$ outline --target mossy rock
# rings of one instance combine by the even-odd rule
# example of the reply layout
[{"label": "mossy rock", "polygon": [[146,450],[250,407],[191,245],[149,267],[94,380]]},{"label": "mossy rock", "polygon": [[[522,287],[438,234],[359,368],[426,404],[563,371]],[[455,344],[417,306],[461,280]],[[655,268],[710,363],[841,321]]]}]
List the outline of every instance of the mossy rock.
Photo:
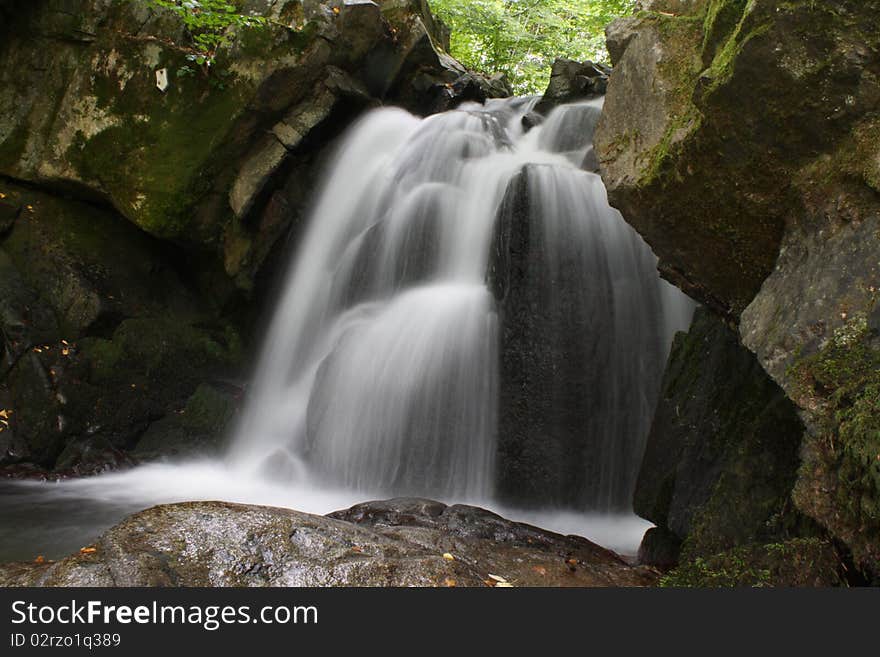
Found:
[{"label": "mossy rock", "polygon": [[20,454],[5,454],[0,457],[0,462],[15,462],[23,460],[39,464],[52,464],[65,445],[65,429],[61,405],[50,372],[38,354],[29,352],[20,357],[8,373],[5,383],[9,388],[12,409],[14,413],[11,419],[10,428],[16,438],[26,446]]},{"label": "mossy rock", "polygon": [[734,321],[759,291],[763,280],[771,273],[787,227],[802,225],[804,201],[789,183],[800,168],[833,151],[861,119],[875,112],[878,81],[872,71],[869,54],[879,46],[876,30],[868,28],[880,21],[880,6],[853,0],[839,3],[778,3],[767,0],[714,0],[680,4],[676,10],[660,9],[669,3],[658,3],[619,24],[623,34],[612,31],[616,45],[625,46],[611,79],[603,118],[596,133],[596,146],[611,201],[656,250],[666,277]]},{"label": "mossy rock", "polygon": [[[229,28],[210,68],[196,63],[198,51],[178,15],[149,3],[126,0],[82,0],[74,11],[57,2],[21,3],[0,26],[0,85],[7,91],[0,98],[0,174],[107,204],[142,230],[202,256],[207,253],[223,264],[225,254],[239,250],[238,258],[226,258],[228,279],[248,291],[264,259],[291,221],[262,235],[260,217],[272,190],[283,186],[291,168],[320,154],[365,106],[382,102],[412,104],[417,79],[442,89],[462,72],[437,50],[445,41],[425,2],[382,3],[382,12],[370,3],[340,5],[338,15],[319,9],[305,17],[299,0],[253,0],[240,10],[270,19],[257,25]],[[285,144],[275,166],[245,205],[247,218],[229,204],[229,192],[253,155],[252,148],[294,109],[317,105],[338,71],[350,80],[346,87],[369,89],[371,103],[352,103],[345,89],[333,88],[334,100],[347,111],[304,128],[299,144]],[[170,84],[163,90],[157,88],[157,72],[165,70]],[[241,239],[240,220],[245,219],[247,239]]]},{"label": "mossy rock", "polygon": [[1,244],[23,282],[39,296],[42,305],[51,307],[58,320],[61,337],[73,341],[86,334],[110,331],[124,317],[174,314],[183,321],[192,322],[211,314],[215,310],[194,295],[182,281],[175,262],[176,249],[149,236],[112,211],[91,204],[65,198],[6,182],[0,182],[0,193],[20,207],[20,216]]},{"label": "mossy rock", "polygon": [[[880,212],[877,102],[880,84],[875,62],[880,46],[880,6],[875,2],[773,2],[769,0],[707,0],[694,3],[656,0],[611,30],[617,60],[595,140],[611,201],[655,249],[664,275],[728,320],[768,374],[798,406],[807,428],[799,448],[804,462],[798,470],[792,498],[797,511],[812,518],[846,546],[868,580],[880,572],[880,534],[877,522],[877,387],[869,371],[876,366],[873,338],[855,340],[845,352],[834,346],[839,331],[846,331],[855,316],[871,317],[880,288]],[[757,461],[752,472],[718,479],[713,497],[730,505],[753,482],[759,492],[764,471]],[[722,548],[714,539],[726,534],[714,526],[684,545],[693,555]],[[714,510],[702,516],[700,523],[720,515]]]},{"label": "mossy rock", "polygon": [[[93,456],[103,454],[109,457],[108,465],[115,467],[125,463],[118,453],[132,449],[151,425],[182,410],[191,411],[186,430],[197,430],[206,436],[216,428],[229,412],[208,390],[201,390],[188,405],[188,400],[204,381],[225,379],[238,371],[239,349],[236,333],[228,328],[208,329],[186,325],[174,319],[145,318],[124,320],[110,338],[85,338],[79,341],[39,346],[39,353],[29,352],[19,361],[8,378],[14,413],[13,429],[17,438],[26,442],[28,453],[18,458],[48,468],[87,473],[104,469]],[[93,444],[96,439],[113,450]]]},{"label": "mossy rock", "polygon": [[239,345],[235,333],[230,329],[213,332],[183,324],[174,319],[154,318],[134,318],[123,321],[114,332],[111,339],[85,338],[80,344],[83,355],[89,363],[89,381],[99,384],[114,383],[135,385],[170,386],[210,373],[217,375],[237,362]]},{"label": "mossy rock", "polygon": [[664,378],[662,390],[639,476],[634,499],[635,511],[677,537],[682,544],[682,558],[711,555],[739,545],[788,538],[812,531],[810,524],[792,507],[791,496],[799,465],[798,451],[804,431],[794,405],[765,373],[754,356],[743,347],[732,329],[705,308],[697,310],[689,333],[676,336]]},{"label": "mossy rock", "polygon": [[189,399],[181,410],[169,414],[149,427],[133,451],[133,455],[140,460],[150,460],[181,456],[216,454],[225,443],[227,433],[237,409],[237,397],[230,389],[202,383]]},{"label": "mossy rock", "polygon": [[854,559],[869,577],[880,577],[880,333],[864,314],[858,314],[837,330],[831,340],[816,353],[802,358],[791,367],[790,375],[797,385],[797,400],[812,411],[813,427],[805,448],[805,460],[796,492],[796,499],[803,508],[817,517],[852,549]]},{"label": "mossy rock", "polygon": [[690,587],[709,588],[732,587],[825,587],[846,585],[845,573],[846,568],[834,547],[829,541],[817,538],[805,539],[795,539],[779,543],[758,544],[740,547],[704,558],[700,557],[681,565],[661,579],[660,585],[666,587]]}]

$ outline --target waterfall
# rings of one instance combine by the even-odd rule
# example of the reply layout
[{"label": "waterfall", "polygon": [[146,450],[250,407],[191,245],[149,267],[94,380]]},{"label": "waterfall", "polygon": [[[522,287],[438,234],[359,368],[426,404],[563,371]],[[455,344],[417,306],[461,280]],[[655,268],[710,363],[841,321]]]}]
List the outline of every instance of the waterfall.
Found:
[{"label": "waterfall", "polygon": [[[538,99],[489,100],[421,120],[399,109],[375,109],[353,127],[333,160],[314,204],[306,234],[292,262],[265,340],[248,403],[227,458],[233,466],[283,481],[309,480],[380,494],[432,496],[457,499],[488,499],[527,472],[516,460],[528,457],[547,472],[525,483],[536,488],[534,501],[608,509],[627,506],[673,332],[686,329],[693,304],[656,275],[656,257],[608,203],[600,178],[593,172],[592,131],[601,109],[601,100],[556,108],[543,124],[525,132],[521,121]],[[509,356],[526,347],[567,379],[528,381],[544,404],[519,398],[517,365]],[[520,262],[523,253],[504,252],[504,233],[526,234],[536,257]],[[525,185],[523,208],[510,212],[512,190]],[[512,434],[534,428],[519,451],[510,447]],[[498,281],[501,260],[519,273]],[[565,493],[541,492],[566,480]],[[542,427],[553,427],[545,436],[534,434]],[[524,321],[537,314],[538,328]]]}]

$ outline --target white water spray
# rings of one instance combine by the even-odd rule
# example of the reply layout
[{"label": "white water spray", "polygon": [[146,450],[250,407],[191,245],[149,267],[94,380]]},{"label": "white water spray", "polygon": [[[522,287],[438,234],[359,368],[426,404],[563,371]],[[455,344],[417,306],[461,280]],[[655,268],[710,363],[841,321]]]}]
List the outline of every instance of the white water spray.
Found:
[{"label": "white water spray", "polygon": [[[544,224],[550,269],[536,287],[573,281],[556,273],[558,244],[575,241],[584,274],[576,283],[583,286],[583,299],[601,298],[606,307],[586,307],[586,312],[613,318],[595,325],[596,329],[633,337],[598,336],[607,349],[600,362],[616,370],[610,384],[648,392],[632,395],[629,390],[601,391],[613,400],[589,422],[604,431],[594,463],[583,474],[623,482],[594,493],[596,505],[609,509],[612,488],[626,495],[634,480],[633,459],[643,446],[661,368],[645,371],[639,351],[648,350],[662,363],[672,335],[666,331],[652,344],[640,324],[686,329],[691,307],[686,298],[658,278],[654,255],[607,201],[600,178],[580,168],[594,160],[590,135],[601,110],[601,100],[556,109],[544,124],[525,134],[520,120],[534,106],[534,99],[515,99],[470,106],[421,120],[397,109],[374,110],[353,129],[330,169],[269,330],[248,405],[229,456],[231,464],[252,473],[300,482],[305,478],[370,494],[439,496],[460,499],[487,499],[493,494],[496,478],[499,330],[496,303],[487,288],[487,271],[500,206],[513,179],[527,167],[533,170],[530,195],[545,207],[532,213]],[[622,421],[616,395],[639,406],[626,410],[641,421]],[[613,285],[613,294],[604,298],[590,289]]]},{"label": "white water spray", "polygon": [[[574,245],[585,260],[573,268],[584,293],[578,305],[580,316],[600,318],[582,339],[598,349],[600,366],[616,368],[613,376],[600,379],[608,398],[624,401],[599,406],[582,439],[593,446],[588,467],[575,463],[574,476],[589,498],[583,508],[599,508],[632,485],[660,372],[645,368],[640,349],[650,350],[653,361],[664,359],[674,332],[688,327],[693,303],[657,276],[652,252],[608,204],[599,177],[587,171],[596,164],[590,143],[601,100],[556,109],[543,125],[524,133],[521,120],[537,99],[515,99],[470,106],[422,120],[395,108],[373,111],[353,128],[330,168],[271,322],[245,412],[225,461],[150,464],[128,471],[54,484],[9,483],[2,489],[4,525],[22,527],[17,541],[8,541],[6,558],[25,558],[34,545],[45,545],[47,554],[61,556],[133,511],[158,503],[213,499],[290,507],[323,514],[376,496],[428,495],[450,502],[472,502],[552,529],[581,534],[632,554],[647,524],[631,516],[601,516],[549,510],[538,515],[504,507],[493,497],[501,467],[498,454],[499,350],[502,342],[497,303],[486,283],[499,209],[512,181],[528,166],[541,172],[529,179],[532,200],[543,207],[531,218],[542,225],[549,243]],[[544,270],[533,283],[550,289],[566,278]],[[596,286],[613,288],[599,306],[591,306]],[[646,338],[645,326],[660,327],[660,341]],[[564,258],[559,271],[573,272]]]}]

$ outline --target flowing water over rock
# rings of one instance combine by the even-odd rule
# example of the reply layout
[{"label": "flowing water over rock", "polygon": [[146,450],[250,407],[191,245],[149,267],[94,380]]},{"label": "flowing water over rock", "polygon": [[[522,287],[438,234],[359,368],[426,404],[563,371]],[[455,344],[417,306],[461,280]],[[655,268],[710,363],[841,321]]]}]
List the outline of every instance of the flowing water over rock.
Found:
[{"label": "flowing water over rock", "polygon": [[[552,386],[565,390],[533,392],[547,404],[518,399],[559,432],[529,438],[544,441],[547,452],[560,452],[560,464],[550,461],[557,479],[572,478],[575,495],[547,495],[538,489],[531,502],[576,503],[583,508],[620,509],[628,506],[668,347],[674,330],[686,329],[692,304],[658,277],[652,252],[608,204],[600,177],[581,168],[593,162],[591,134],[601,111],[601,100],[560,107],[540,126],[525,134],[521,123],[535,99],[513,99],[473,105],[422,120],[396,109],[377,110],[355,127],[331,168],[269,332],[249,406],[229,458],[234,464],[293,480],[308,472],[336,485],[392,494],[485,498],[495,493],[498,469],[518,468],[518,463],[497,463],[499,397],[509,403],[508,390],[518,375],[499,368],[499,348],[509,349],[509,329],[527,317],[530,324],[547,320],[540,331],[526,330],[519,348],[555,356]],[[529,257],[518,262],[520,243],[499,244],[499,224],[516,223],[506,232],[531,232]],[[490,257],[499,255],[510,267],[528,270],[488,289]],[[511,219],[501,207],[523,176],[527,177],[526,207]],[[507,298],[526,299],[511,318]],[[531,364],[518,361],[521,372]]]},{"label": "flowing water over rock", "polygon": [[[547,516],[528,515],[530,521],[591,536],[602,542],[596,516],[569,516],[567,512],[630,512],[632,491],[672,334],[687,328],[694,304],[658,277],[652,251],[609,205],[600,179],[593,171],[592,130],[601,111],[601,100],[556,108],[543,124],[525,133],[522,120],[538,99],[513,99],[469,106],[421,120],[399,109],[377,109],[361,120],[341,146],[315,203],[309,228],[292,263],[265,340],[248,403],[224,462],[145,466],[132,471],[54,485],[50,498],[68,505],[95,498],[101,506],[91,535],[127,511],[160,502],[206,499],[275,504],[324,513],[370,497],[410,495],[502,508],[545,507]],[[631,552],[645,527],[611,521],[606,544]],[[2,490],[9,499],[43,494],[47,486]]]}]

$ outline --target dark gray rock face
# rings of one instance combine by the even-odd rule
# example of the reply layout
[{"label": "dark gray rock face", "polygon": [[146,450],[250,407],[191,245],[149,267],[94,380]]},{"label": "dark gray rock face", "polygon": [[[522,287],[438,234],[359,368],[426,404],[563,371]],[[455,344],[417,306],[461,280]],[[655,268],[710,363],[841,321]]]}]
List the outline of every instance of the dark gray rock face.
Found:
[{"label": "dark gray rock face", "polygon": [[653,258],[629,228],[580,187],[589,181],[601,185],[597,177],[578,171],[532,164],[512,180],[500,209],[489,273],[490,288],[498,301],[500,329],[500,389],[498,446],[499,493],[516,504],[571,506],[575,508],[628,509],[665,359],[661,319],[663,311]]},{"label": "dark gray rock face", "polygon": [[653,566],[665,570],[673,568],[678,564],[682,541],[679,537],[664,527],[653,527],[646,532],[639,547],[637,558],[639,563]]},{"label": "dark gray rock face", "polygon": [[792,508],[791,495],[800,462],[798,454],[803,428],[793,404],[763,370],[754,355],[740,345],[736,334],[708,310],[698,310],[689,333],[679,333],[674,343],[635,492],[634,507],[638,514],[658,525],[661,531],[646,536],[643,551],[648,562],[660,565],[655,559],[667,560],[675,541],[682,543],[688,557],[711,555],[742,544],[763,543],[791,536],[807,526],[800,514]]},{"label": "dark gray rock face", "polygon": [[[587,402],[590,397],[590,380],[609,364],[601,360],[609,354],[608,336],[602,334],[590,313],[577,312],[583,305],[562,299],[552,310],[548,306],[551,293],[549,276],[546,275],[548,247],[544,242],[538,218],[533,217],[527,169],[511,183],[499,213],[498,234],[490,279],[500,307],[500,378],[498,487],[503,498],[522,504],[574,504],[581,500],[577,485],[583,478],[584,461],[576,456],[584,447],[584,436],[592,410]],[[556,290],[562,294],[583,294],[574,286],[555,281]],[[592,354],[598,358],[593,376],[582,369]],[[591,336],[589,340],[575,339],[581,335]]]},{"label": "dark gray rock face", "polygon": [[648,568],[627,566],[619,557],[579,537],[567,537],[509,521],[481,509],[462,506],[449,507],[434,501],[405,499],[364,504],[324,517],[284,509],[209,502],[159,506],[134,515],[106,532],[92,547],[56,563],[0,565],[0,584],[7,586],[534,586],[645,586],[655,582],[656,574]]},{"label": "dark gray rock face", "polygon": [[591,98],[605,93],[611,69],[604,65],[588,61],[581,62],[565,59],[557,59],[552,65],[550,82],[542,99],[536,107],[537,111],[545,113],[554,107],[563,104]]}]

